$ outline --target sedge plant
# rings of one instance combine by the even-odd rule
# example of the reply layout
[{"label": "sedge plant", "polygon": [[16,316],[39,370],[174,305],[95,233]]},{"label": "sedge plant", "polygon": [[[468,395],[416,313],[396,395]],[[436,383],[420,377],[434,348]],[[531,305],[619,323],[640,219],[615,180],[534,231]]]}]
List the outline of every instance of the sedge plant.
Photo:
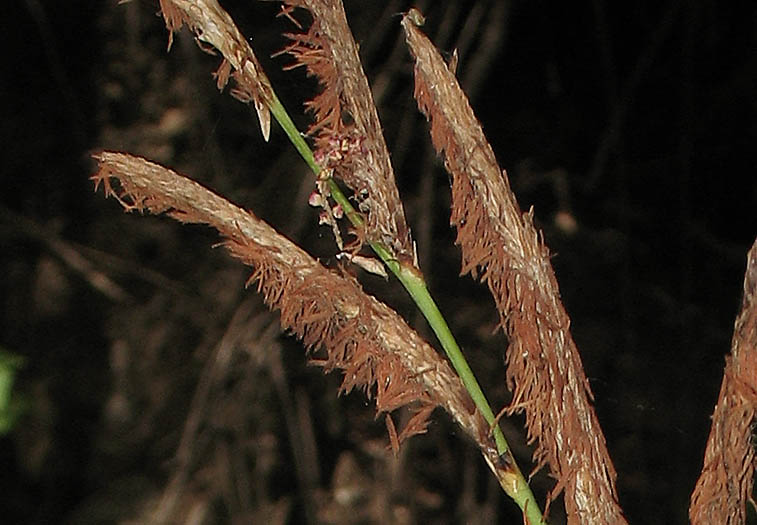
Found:
[{"label": "sedge plant", "polygon": [[[183,176],[147,160],[116,152],[97,153],[99,169],[93,179],[127,208],[164,213],[184,222],[205,223],[219,230],[230,253],[255,269],[251,278],[270,308],[281,311],[281,325],[301,338],[306,348],[326,351],[325,370],[340,369],[345,373],[341,389],[363,388],[385,415],[391,445],[396,451],[404,439],[425,431],[433,407],[442,406],[473,440],[502,488],[521,508],[525,524],[546,524],[546,519],[508,445],[494,413],[426,285],[400,199],[378,116],[340,0],[284,0],[281,13],[297,27],[284,50],[320,82],[321,92],[305,105],[315,119],[303,138],[280,101],[248,42],[216,0],[159,0],[169,34],[169,49],[173,32],[187,24],[200,44],[216,49],[224,59],[214,76],[220,90],[232,81],[231,95],[254,106],[265,141],[269,138],[272,114],[314,174],[316,190],[310,202],[323,208],[322,220],[332,226],[340,250],[350,259],[367,266],[376,262],[357,254],[365,243],[399,281],[428,321],[453,368],[388,307],[364,293],[355,281],[326,268],[261,220]],[[514,401],[503,413],[525,412],[529,438],[535,445],[537,469],[546,465],[557,482],[550,499],[563,491],[569,523],[625,523],[615,489],[615,474],[592,403],[591,394],[549,259],[549,253],[533,223],[533,212],[522,213],[451,67],[422,32],[423,16],[413,8],[400,20],[415,67],[415,99],[431,124],[431,139],[452,179],[452,217],[463,259],[462,273],[471,273],[489,287],[510,343],[506,376]],[[411,406],[411,420],[398,432],[390,413],[401,406]],[[344,246],[337,223],[342,215],[350,222],[356,241]],[[297,19],[299,10],[307,11],[312,22],[305,30]],[[349,198],[337,180],[349,189]]]}]

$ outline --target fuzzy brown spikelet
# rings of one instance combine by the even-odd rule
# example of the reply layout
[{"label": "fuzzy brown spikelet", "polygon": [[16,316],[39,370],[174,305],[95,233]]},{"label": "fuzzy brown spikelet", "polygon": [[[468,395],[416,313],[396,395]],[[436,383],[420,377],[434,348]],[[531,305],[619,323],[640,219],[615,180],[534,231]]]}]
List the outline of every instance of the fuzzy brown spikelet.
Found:
[{"label": "fuzzy brown spikelet", "polygon": [[173,32],[179,30],[185,22],[194,33],[198,42],[211,46],[219,51],[224,58],[215,75],[219,90],[223,89],[231,77],[236,83],[230,94],[244,103],[252,101],[256,110],[264,138],[267,142],[270,134],[270,116],[269,105],[273,98],[273,91],[270,84],[250,46],[235,25],[229,14],[220,7],[216,0],[160,0],[160,6],[169,34],[169,51],[173,40]]},{"label": "fuzzy brown spikelet", "polygon": [[496,452],[488,435],[488,426],[476,411],[470,410],[471,400],[462,383],[445,361],[392,310],[363,291],[354,279],[327,269],[264,222],[196,183],[168,169],[140,158],[120,153],[102,152],[94,156],[99,163],[99,171],[92,177],[97,186],[103,185],[106,195],[115,197],[127,211],[133,210],[165,213],[182,222],[207,224],[218,230],[231,254],[255,269],[249,283],[255,282],[270,309],[280,309],[281,325],[298,336],[326,371],[338,369],[343,372],[342,392],[359,388],[376,401],[377,412],[390,412],[402,406],[411,405],[414,415],[398,435],[391,418],[386,420],[393,448],[412,435],[425,432],[430,414],[435,406],[442,406],[476,441],[489,463],[496,463]]},{"label": "fuzzy brown spikelet", "polygon": [[307,32],[285,35],[293,42],[282,51],[291,54],[298,65],[305,65],[309,75],[317,77],[324,90],[306,105],[314,113],[315,120],[308,132],[314,136],[316,144],[316,162],[342,180],[354,193],[361,211],[367,214],[365,238],[372,242],[381,242],[391,250],[396,260],[416,266],[416,253],[397,188],[389,155],[370,88],[361,64],[357,47],[348,25],[341,0],[285,0],[284,14],[291,18],[294,7],[308,9],[314,21]]},{"label": "fuzzy brown spikelet", "polygon": [[507,380],[514,396],[510,411],[524,410],[530,440],[536,442],[535,457],[537,469],[547,463],[557,482],[552,497],[564,489],[568,523],[616,524],[625,522],[617,500],[614,471],[598,421],[590,401],[591,393],[578,353],[569,330],[569,319],[560,300],[558,287],[546,248],[533,225],[532,213],[521,214],[504,172],[500,171],[495,156],[456,79],[434,47],[407,15],[402,22],[411,52],[415,59],[415,97],[421,110],[431,121],[431,137],[437,151],[443,154],[446,168],[452,176],[452,224],[458,228],[457,243],[462,247],[463,273],[470,273],[487,284],[495,300],[503,326],[511,342],[508,352]]},{"label": "fuzzy brown spikelet", "polygon": [[715,523],[733,525],[746,523],[746,502],[751,499],[754,471],[756,467],[752,435],[757,407],[757,240],[748,253],[741,312],[736,320],[732,342],[732,354],[727,358],[725,370],[718,401],[712,417],[712,426],[705,453],[703,470],[692,495],[689,512],[691,524],[702,525]]}]

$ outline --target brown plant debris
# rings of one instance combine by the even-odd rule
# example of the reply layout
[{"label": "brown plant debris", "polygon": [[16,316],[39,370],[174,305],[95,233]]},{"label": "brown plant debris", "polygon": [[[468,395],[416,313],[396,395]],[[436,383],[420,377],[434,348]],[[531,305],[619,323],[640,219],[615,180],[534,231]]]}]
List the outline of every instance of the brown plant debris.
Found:
[{"label": "brown plant debris", "polygon": [[229,14],[223,10],[216,0],[160,0],[160,6],[169,34],[168,50],[170,50],[173,40],[173,32],[179,30],[185,22],[193,32],[201,48],[212,53],[212,49],[204,47],[208,45],[219,51],[224,58],[215,75],[218,89],[222,90],[231,78],[236,82],[230,94],[244,103],[252,101],[257,113],[264,138],[267,142],[270,134],[270,113],[269,106],[274,97],[270,83],[250,46],[235,25]]},{"label": "brown plant debris", "polygon": [[317,77],[323,90],[305,105],[316,118],[307,132],[314,137],[316,147],[315,160],[324,169],[342,180],[352,190],[362,212],[367,214],[365,237],[368,241],[384,243],[396,259],[417,267],[415,248],[406,222],[389,155],[370,88],[361,64],[357,46],[349,28],[341,0],[285,0],[282,14],[293,20],[292,12],[297,7],[308,9],[314,21],[306,32],[286,34],[292,42],[281,52],[291,54],[295,60],[295,67],[304,65],[309,75]]},{"label": "brown plant debris", "polygon": [[425,432],[430,414],[435,406],[442,406],[474,439],[497,476],[502,479],[508,476],[508,465],[500,465],[495,446],[488,432],[488,425],[478,412],[470,409],[472,401],[459,378],[433,348],[424,341],[390,308],[364,292],[353,278],[327,269],[301,249],[251,213],[236,206],[198,184],[168,169],[140,158],[120,153],[102,152],[93,156],[99,163],[99,171],[92,177],[97,187],[102,183],[106,195],[115,197],[127,211],[147,211],[154,214],[165,213],[181,222],[207,224],[218,230],[225,240],[223,244],[233,256],[255,268],[248,283],[256,282],[269,308],[280,310],[281,325],[300,338],[317,363],[327,371],[339,369],[343,372],[342,393],[358,387],[376,401],[377,411],[388,413],[402,406],[412,405],[413,417],[398,434],[390,418],[386,419],[392,448],[412,435]]},{"label": "brown plant debris", "polygon": [[592,396],[579,355],[569,330],[569,319],[559,298],[559,291],[547,250],[533,224],[532,212],[521,214],[504,172],[500,171],[494,154],[457,80],[435,48],[407,15],[402,22],[410,50],[415,59],[415,95],[419,108],[431,121],[431,135],[435,148],[444,156],[445,166],[452,177],[452,205],[451,224],[457,227],[457,243],[461,246],[463,262],[462,273],[470,273],[487,284],[495,300],[503,326],[509,338],[507,380],[514,397],[509,412],[525,410],[529,439],[537,445],[533,456],[539,468],[547,463],[557,482],[552,498],[564,489],[568,523],[616,524],[625,522],[618,504],[615,486],[616,474],[607,450],[605,440],[590,400]]},{"label": "brown plant debris", "polygon": [[746,503],[752,497],[754,471],[757,466],[752,435],[757,407],[757,240],[748,253],[741,311],[735,322],[731,355],[727,358],[719,398],[712,417],[712,425],[706,448],[703,468],[692,495],[689,512],[691,524],[744,524],[746,519]]}]

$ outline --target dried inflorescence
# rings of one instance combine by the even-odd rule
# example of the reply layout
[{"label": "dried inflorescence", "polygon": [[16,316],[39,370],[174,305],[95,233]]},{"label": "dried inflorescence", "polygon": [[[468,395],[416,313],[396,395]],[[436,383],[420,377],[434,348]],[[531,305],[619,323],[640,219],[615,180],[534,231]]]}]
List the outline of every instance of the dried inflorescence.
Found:
[{"label": "dried inflorescence", "polygon": [[211,46],[219,51],[224,59],[215,75],[219,90],[224,89],[230,77],[236,82],[231,92],[232,96],[246,103],[252,101],[256,110],[264,138],[267,142],[270,134],[270,112],[269,108],[274,96],[270,83],[250,46],[235,25],[229,14],[223,10],[216,0],[160,0],[160,6],[169,34],[169,51],[173,40],[173,32],[179,30],[185,22],[194,33],[198,42]]},{"label": "dried inflorescence", "polygon": [[427,38],[421,33],[414,18],[407,16],[402,21],[410,51],[415,58],[415,97],[421,110],[431,121],[431,137],[437,151],[443,154],[446,168],[452,176],[452,224],[458,228],[457,243],[462,247],[463,273],[470,273],[486,282],[495,300],[503,326],[511,342],[508,352],[507,384],[514,392],[510,411],[525,410],[529,439],[538,443],[534,455],[538,468],[547,463],[557,482],[553,497],[564,489],[569,523],[615,524],[625,522],[617,500],[614,469],[595,413],[590,401],[592,395],[576,348],[569,330],[569,319],[559,298],[559,291],[547,250],[533,224],[532,212],[521,214],[504,172],[500,171],[494,154],[453,73]]},{"label": "dried inflorescence", "polygon": [[[99,171],[93,176],[96,186],[103,185],[106,195],[115,197],[127,211],[135,210],[166,214],[182,222],[209,224],[225,238],[224,244],[232,255],[255,268],[249,283],[255,282],[270,309],[280,309],[282,326],[296,334],[326,371],[338,369],[343,372],[342,392],[358,388],[375,399],[378,412],[385,412],[391,444],[396,449],[403,440],[426,430],[429,415],[436,406],[441,406],[475,439],[489,463],[497,461],[486,423],[477,411],[471,410],[472,402],[462,383],[446,362],[392,310],[364,292],[353,278],[328,270],[297,246],[259,219],[196,183],[168,169],[140,158],[120,153],[102,152],[94,156],[99,161]],[[414,415],[398,434],[388,412],[410,404]]]},{"label": "dried inflorescence", "polygon": [[754,471],[757,466],[752,434],[757,412],[757,240],[748,253],[741,311],[735,323],[731,356],[727,357],[725,371],[718,400],[712,419],[711,431],[708,439],[702,472],[692,495],[689,514],[692,525],[700,525],[715,523],[733,525],[744,523],[746,518],[746,504],[752,496]]},{"label": "dried inflorescence", "polygon": [[316,118],[307,132],[314,137],[316,145],[316,162],[342,180],[352,190],[362,212],[367,214],[364,237],[369,241],[383,243],[397,260],[417,267],[415,250],[395,181],[389,155],[370,88],[361,64],[357,47],[348,25],[341,0],[285,0],[282,13],[293,20],[294,8],[303,8],[309,11],[313,21],[307,32],[286,34],[292,43],[282,50],[295,58],[295,66],[304,65],[309,74],[318,78],[323,90],[305,105]]}]

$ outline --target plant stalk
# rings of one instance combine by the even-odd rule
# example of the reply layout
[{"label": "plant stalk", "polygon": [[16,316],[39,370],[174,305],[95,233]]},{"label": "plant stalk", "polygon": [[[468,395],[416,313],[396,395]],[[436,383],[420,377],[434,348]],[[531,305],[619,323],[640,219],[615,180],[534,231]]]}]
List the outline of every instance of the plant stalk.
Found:
[{"label": "plant stalk", "polygon": [[[491,408],[470,367],[438,307],[432,297],[422,276],[413,268],[407,267],[400,263],[381,242],[368,242],[372,249],[403,285],[426,319],[431,327],[477,408],[491,427],[498,454],[511,466],[514,475],[507,481],[499,479],[502,488],[521,508],[529,525],[546,524],[538,504],[528,484],[517,465],[505,437],[498,424]],[[313,153],[280,101],[274,92],[270,106],[270,110],[287,135],[289,139],[316,176],[323,170],[315,161]],[[329,177],[328,182],[330,195],[342,208],[346,216],[354,226],[359,227],[365,222],[361,214],[356,210],[333,178]]]}]

